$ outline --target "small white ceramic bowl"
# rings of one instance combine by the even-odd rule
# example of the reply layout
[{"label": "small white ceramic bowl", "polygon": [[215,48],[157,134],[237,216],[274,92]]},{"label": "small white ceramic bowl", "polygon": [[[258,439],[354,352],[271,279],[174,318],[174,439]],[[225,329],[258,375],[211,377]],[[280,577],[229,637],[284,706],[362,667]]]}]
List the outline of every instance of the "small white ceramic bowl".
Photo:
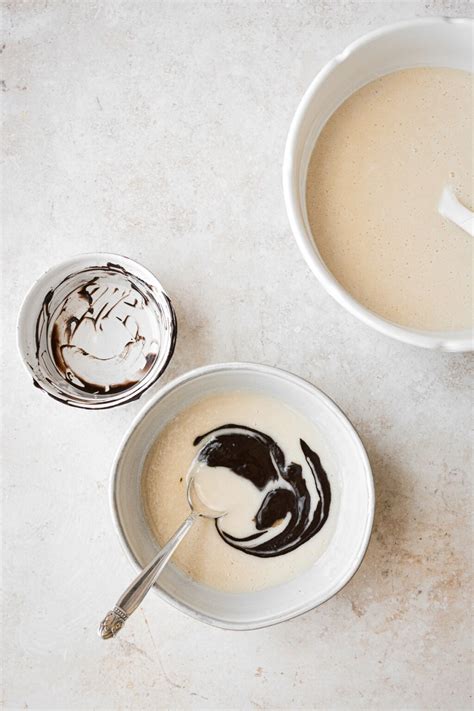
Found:
[{"label": "small white ceramic bowl", "polygon": [[123,256],[107,253],[93,253],[75,256],[50,269],[35,282],[26,295],[19,314],[17,332],[19,352],[34,384],[56,400],[75,407],[90,409],[105,409],[135,400],[160,377],[173,354],[177,332],[176,318],[170,299],[155,276],[140,264]]},{"label": "small white ceramic bowl", "polygon": [[335,531],[327,549],[311,568],[290,581],[274,587],[251,593],[230,593],[218,591],[195,582],[170,563],[154,588],[159,596],[180,610],[206,623],[228,629],[245,630],[268,626],[294,617],[319,605],[337,593],[355,573],[362,561],[370,538],[374,511],[374,489],[370,465],[364,448],[354,428],[334,402],[311,384],[292,374],[269,366],[243,363],[230,363],[197,369],[175,380],[160,391],[137,417],[126,434],[113,467],[111,487],[111,507],[117,530],[126,552],[137,569],[141,570],[157,552],[157,545],[145,521],[140,492],[140,480],[146,455],[162,428],[181,411],[194,402],[211,394],[232,390],[252,391],[281,400],[314,423],[333,455],[341,496],[340,507]]},{"label": "small white ceramic bowl", "polygon": [[428,348],[450,351],[465,351],[473,349],[473,335],[471,331],[441,333],[416,330],[402,327],[379,316],[356,301],[339,283],[325,265],[321,258],[310,230],[306,209],[305,190],[308,165],[316,140],[327,121],[337,108],[352,94],[366,84],[381,76],[405,68],[424,66],[441,66],[472,71],[473,53],[473,21],[466,19],[430,18],[406,21],[381,28],[366,35],[351,44],[320,71],[307,90],[294,116],[287,139],[283,167],[283,184],[286,207],[292,231],[307,263],[326,290],[346,309],[365,323],[382,333],[407,343]]}]

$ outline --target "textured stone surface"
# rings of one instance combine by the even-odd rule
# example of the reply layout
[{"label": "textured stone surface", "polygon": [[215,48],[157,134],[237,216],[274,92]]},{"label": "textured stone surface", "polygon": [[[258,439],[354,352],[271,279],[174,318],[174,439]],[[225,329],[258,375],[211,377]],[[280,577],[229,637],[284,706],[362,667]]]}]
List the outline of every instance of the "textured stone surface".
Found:
[{"label": "textured stone surface", "polygon": [[[4,455],[4,706],[9,709],[303,708],[360,709],[467,709],[470,705],[468,578],[471,564],[469,516],[472,498],[468,425],[470,417],[470,357],[420,351],[386,339],[362,325],[333,302],[312,278],[291,237],[282,200],[281,163],[287,128],[304,89],[322,64],[350,41],[370,29],[398,19],[441,14],[463,17],[473,11],[469,2],[160,2],[153,1],[4,2],[3,74],[5,178],[4,191],[4,334],[6,368],[3,372]],[[133,574],[112,527],[107,494],[110,466],[125,429],[147,399],[113,411],[93,413],[66,409],[32,388],[13,347],[16,315],[23,295],[36,275],[66,256],[95,249],[126,253],[155,271],[175,300],[180,327],[177,351],[165,381],[197,365],[226,360],[253,360],[282,366],[311,379],[339,403],[359,429],[373,464],[378,493],[374,534],[362,569],[336,598],[301,618],[260,632],[234,633],[207,628],[150,596],[117,641],[105,643],[96,637],[95,626]]]}]

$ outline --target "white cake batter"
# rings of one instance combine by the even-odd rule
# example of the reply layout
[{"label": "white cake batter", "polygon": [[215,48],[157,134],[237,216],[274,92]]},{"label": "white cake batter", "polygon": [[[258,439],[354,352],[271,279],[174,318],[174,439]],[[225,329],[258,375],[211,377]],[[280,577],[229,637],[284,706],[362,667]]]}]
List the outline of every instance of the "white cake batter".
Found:
[{"label": "white cake batter", "polygon": [[323,260],[342,286],[367,308],[398,324],[423,330],[446,331],[471,328],[473,321],[472,277],[473,267],[473,239],[459,228],[438,214],[437,207],[444,186],[450,184],[465,207],[473,209],[473,76],[468,72],[443,68],[417,68],[395,72],[368,84],[352,95],[330,118],[317,141],[308,170],[306,197],[310,227]]},{"label": "white cake batter", "polygon": [[[182,412],[164,428],[147,456],[142,479],[142,495],[145,514],[152,531],[161,546],[167,541],[189,513],[186,497],[186,477],[197,451],[203,451],[208,438],[194,447],[194,440],[217,427],[221,444],[230,435],[242,436],[241,428],[251,428],[258,431],[256,445],[260,446],[263,440],[262,433],[276,443],[277,448],[271,449],[271,462],[281,449],[287,469],[280,466],[284,478],[289,471],[290,482],[279,476],[258,488],[244,476],[238,476],[227,468],[204,466],[201,473],[200,484],[206,503],[229,510],[229,514],[222,522],[220,536],[213,521],[202,519],[198,521],[173,556],[173,562],[194,579],[215,588],[228,591],[243,591],[256,590],[280,583],[295,576],[324,554],[335,528],[339,501],[338,479],[331,453],[316,426],[301,415],[278,401],[255,393],[236,391],[208,397],[196,403]],[[292,463],[302,475],[308,496],[304,525],[291,536],[290,515],[273,515],[271,526],[258,529],[255,515],[263,501],[269,501],[275,493],[291,498],[293,490],[291,484]],[[330,485],[330,505],[328,515],[317,532],[308,537],[309,523],[315,520],[324,498],[320,485],[302,448],[301,439],[319,458]],[[249,465],[257,478],[264,471],[254,456]],[[240,541],[243,536],[255,536],[252,541]],[[222,428],[229,423],[233,423],[232,428]]]}]

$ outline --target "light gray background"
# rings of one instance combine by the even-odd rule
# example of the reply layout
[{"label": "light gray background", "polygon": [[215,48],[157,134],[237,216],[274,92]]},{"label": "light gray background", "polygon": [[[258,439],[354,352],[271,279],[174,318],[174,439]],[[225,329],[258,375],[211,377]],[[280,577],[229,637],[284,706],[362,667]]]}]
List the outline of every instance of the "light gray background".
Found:
[{"label": "light gray background", "polygon": [[[333,302],[310,274],[290,234],[282,199],[281,164],[287,128],[304,89],[326,60],[364,32],[399,19],[431,15],[467,16],[473,9],[468,2],[156,2],[16,1],[4,3],[3,75],[5,176],[4,187],[4,399],[4,702],[7,709],[307,708],[330,709],[466,709],[470,704],[468,581],[471,563],[470,542],[469,356],[418,351],[371,332]],[[263,631],[235,633],[209,628],[185,617],[151,595],[117,640],[106,643],[96,638],[95,625],[133,575],[113,529],[108,504],[108,479],[112,460],[126,427],[157,388],[137,402],[116,410],[93,413],[65,408],[33,388],[14,351],[15,322],[21,299],[34,278],[69,254],[106,249],[138,259],[155,272],[172,295],[180,321],[177,351],[163,383],[195,366],[226,360],[252,360],[277,365],[309,378],[338,402],[359,429],[373,464],[378,492],[375,529],[366,560],[353,581],[332,601],[296,620]]]}]

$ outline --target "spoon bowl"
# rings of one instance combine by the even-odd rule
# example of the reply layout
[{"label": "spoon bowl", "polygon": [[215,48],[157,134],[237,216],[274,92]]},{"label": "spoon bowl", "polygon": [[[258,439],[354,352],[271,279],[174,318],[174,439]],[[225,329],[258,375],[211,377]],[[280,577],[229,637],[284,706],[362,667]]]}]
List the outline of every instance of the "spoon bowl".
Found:
[{"label": "spoon bowl", "polygon": [[[198,488],[196,485],[196,473],[191,476],[188,475],[188,480],[186,492],[187,500],[192,512],[194,512],[198,516],[209,519],[215,520],[226,515],[227,511],[216,511],[211,508],[199,497]],[[190,472],[194,470],[194,461],[190,471]]]}]

